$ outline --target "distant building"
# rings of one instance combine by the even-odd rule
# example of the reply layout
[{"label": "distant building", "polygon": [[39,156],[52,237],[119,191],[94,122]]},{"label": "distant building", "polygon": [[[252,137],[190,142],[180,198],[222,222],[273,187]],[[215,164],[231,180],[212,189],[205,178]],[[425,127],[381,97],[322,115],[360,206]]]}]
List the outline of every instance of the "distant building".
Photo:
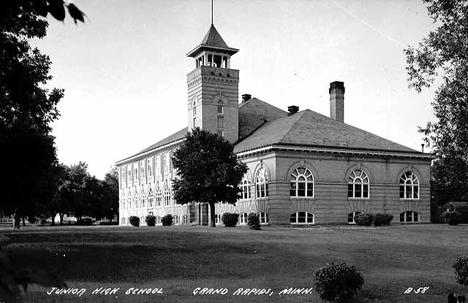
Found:
[{"label": "distant building", "polygon": [[330,83],[330,118],[307,109],[300,111],[298,107],[293,105],[286,111],[247,94],[243,95],[240,104],[238,91],[239,71],[231,68],[231,58],[238,50],[227,46],[213,24],[201,43],[186,55],[195,59],[195,69],[187,75],[188,93],[187,100],[188,126],[134,155],[117,162],[120,173],[120,225],[129,225],[128,218],[133,215],[143,218],[149,214],[155,215],[159,224],[162,216],[172,213],[176,224],[192,224],[207,225],[209,221],[208,205],[204,203],[193,203],[189,205],[177,205],[173,199],[171,181],[175,177],[171,161],[172,154],[180,145],[189,130],[198,127],[224,137],[234,144],[237,155],[250,168],[241,183],[242,195],[236,205],[216,204],[217,223],[224,212],[235,212],[240,214],[240,224],[246,224],[248,212],[258,213],[262,224],[302,224],[354,223],[355,215],[359,213],[388,213],[394,216],[394,222],[409,223],[430,222],[430,189],[429,176],[431,156],[395,143],[344,123],[344,99],[345,89],[343,81]]}]

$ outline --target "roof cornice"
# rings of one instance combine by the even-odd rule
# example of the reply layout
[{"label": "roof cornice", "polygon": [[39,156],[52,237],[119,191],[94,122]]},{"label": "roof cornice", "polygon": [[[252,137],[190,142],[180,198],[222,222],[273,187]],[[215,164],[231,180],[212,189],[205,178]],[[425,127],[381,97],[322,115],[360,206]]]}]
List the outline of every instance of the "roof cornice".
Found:
[{"label": "roof cornice", "polygon": [[165,145],[154,148],[144,152],[121,160],[114,163],[118,166],[119,166],[126,163],[134,161],[134,160],[142,158],[150,154],[163,150],[172,148],[178,145],[183,142],[186,139],[184,138],[172,142]]},{"label": "roof cornice", "polygon": [[276,151],[293,151],[308,152],[328,154],[334,154],[356,156],[390,157],[401,158],[415,158],[427,160],[432,160],[435,158],[433,155],[424,153],[414,152],[399,151],[385,150],[349,148],[342,148],[323,146],[292,145],[286,144],[273,144],[239,152],[236,153],[239,158],[244,158],[253,155],[266,153]]}]

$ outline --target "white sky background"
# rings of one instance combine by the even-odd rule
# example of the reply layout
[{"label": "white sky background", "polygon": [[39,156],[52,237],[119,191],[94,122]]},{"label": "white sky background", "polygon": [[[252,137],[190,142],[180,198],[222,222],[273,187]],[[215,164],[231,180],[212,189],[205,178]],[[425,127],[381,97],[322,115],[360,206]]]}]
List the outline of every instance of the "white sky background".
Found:
[{"label": "white sky background", "polygon": [[[215,0],[214,24],[229,47],[241,49],[231,60],[231,68],[240,70],[239,97],[246,93],[286,110],[289,105],[296,105],[329,116],[329,83],[342,80],[345,84],[345,122],[416,150],[421,151],[422,136],[416,129],[433,119],[431,103],[434,90],[424,90],[420,95],[408,87],[403,49],[409,45],[415,45],[435,27],[422,1],[414,0]],[[195,61],[185,55],[201,42],[211,23],[211,0],[114,0],[110,1],[74,0],[75,4],[85,12],[89,19],[86,23],[76,26],[68,14],[64,24],[48,17],[50,24],[47,37],[32,43],[44,53],[49,55],[53,63],[51,73],[55,77],[48,86],[65,89],[65,96],[59,104],[61,116],[53,125],[53,134],[56,138],[59,161],[68,165],[85,161],[91,174],[102,179],[116,161],[130,156],[187,126],[187,90],[186,75],[195,68]]]}]

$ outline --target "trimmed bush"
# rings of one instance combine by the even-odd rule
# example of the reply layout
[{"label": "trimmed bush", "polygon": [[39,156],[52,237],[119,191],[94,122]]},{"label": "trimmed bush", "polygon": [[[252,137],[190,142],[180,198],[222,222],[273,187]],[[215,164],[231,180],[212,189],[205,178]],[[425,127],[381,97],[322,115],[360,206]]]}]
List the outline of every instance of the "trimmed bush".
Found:
[{"label": "trimmed bush", "polygon": [[147,215],[145,219],[146,224],[149,226],[155,226],[156,224],[156,217],[153,215]]},{"label": "trimmed bush", "polygon": [[387,214],[375,214],[373,222],[374,226],[390,225],[390,223],[393,219],[393,215]]},{"label": "trimmed bush", "polygon": [[464,224],[468,223],[468,206],[460,206],[462,207],[458,207],[456,211],[460,214],[459,223],[464,223]]},{"label": "trimmed bush", "polygon": [[361,288],[364,282],[362,275],[357,270],[355,266],[348,266],[343,262],[341,263],[328,265],[318,270],[315,274],[315,289],[322,300],[326,300],[332,302],[348,302]]},{"label": "trimmed bush", "polygon": [[454,269],[457,276],[457,281],[459,284],[466,285],[468,286],[468,256],[462,256],[464,257],[459,257],[455,263],[452,266]]},{"label": "trimmed bush", "polygon": [[448,223],[450,225],[457,225],[460,221],[460,214],[457,212],[453,211],[451,212],[445,212],[442,214],[442,218],[444,222]]},{"label": "trimmed bush", "polygon": [[136,216],[130,216],[129,221],[132,226],[139,227],[140,223],[140,218]]},{"label": "trimmed bush", "polygon": [[256,230],[260,230],[261,228],[260,224],[260,220],[257,214],[253,213],[250,213],[248,216],[248,225],[250,229]]},{"label": "trimmed bush", "polygon": [[365,226],[369,226],[373,223],[374,217],[372,214],[362,213],[359,214],[355,216],[355,221],[357,225]]},{"label": "trimmed bush", "polygon": [[390,224],[393,219],[393,215],[389,214],[384,214],[383,217],[384,215],[383,225],[390,225]]},{"label": "trimmed bush", "polygon": [[234,227],[236,226],[238,222],[239,214],[233,213],[224,213],[221,218],[223,223],[226,227]]},{"label": "trimmed bush", "polygon": [[385,224],[383,224],[384,220],[384,215],[382,214],[376,214],[374,217],[374,218],[373,222],[374,226],[381,226]]},{"label": "trimmed bush", "polygon": [[169,214],[165,215],[165,216],[161,218],[161,222],[163,226],[171,226],[173,223],[173,216],[170,214]]}]

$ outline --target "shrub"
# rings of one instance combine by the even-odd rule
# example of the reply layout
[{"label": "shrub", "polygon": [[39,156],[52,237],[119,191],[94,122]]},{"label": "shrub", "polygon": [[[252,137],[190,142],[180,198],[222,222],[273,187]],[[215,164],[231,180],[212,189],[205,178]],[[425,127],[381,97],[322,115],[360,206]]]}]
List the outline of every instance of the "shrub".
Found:
[{"label": "shrub", "polygon": [[372,214],[361,213],[357,215],[356,214],[355,221],[357,225],[360,225],[365,226],[369,226],[373,223],[374,217]]},{"label": "shrub", "polygon": [[450,225],[456,225],[459,223],[460,219],[460,214],[457,212],[454,211],[450,212],[445,212],[442,214],[442,218],[444,222],[448,223]]},{"label": "shrub", "polygon": [[465,257],[459,257],[455,263],[451,266],[455,269],[455,273],[457,274],[457,281],[459,284],[466,285],[468,286],[468,256],[463,256]]},{"label": "shrub", "polygon": [[260,220],[257,214],[253,213],[250,213],[248,216],[248,225],[250,229],[256,230],[260,230],[261,228],[260,224]]},{"label": "shrub", "polygon": [[156,224],[156,217],[153,215],[148,215],[147,217],[146,215],[145,221],[148,226],[155,226]]},{"label": "shrub", "polygon": [[129,221],[132,226],[139,227],[140,222],[140,218],[136,216],[130,216]]},{"label": "shrub", "polygon": [[390,224],[393,219],[393,215],[389,214],[384,214],[383,217],[384,215],[383,225],[390,225]]},{"label": "shrub", "polygon": [[327,266],[320,269],[315,273],[315,289],[322,300],[326,300],[332,302],[347,302],[360,290],[364,282],[362,275],[357,270],[354,266],[347,266],[343,261],[343,263],[327,265]]},{"label": "shrub", "polygon": [[462,206],[457,208],[457,212],[460,213],[459,223],[468,223],[468,206]]},{"label": "shrub", "polygon": [[163,226],[171,226],[173,223],[173,216],[170,214],[168,214],[163,217],[162,216],[161,222]]},{"label": "shrub", "polygon": [[236,226],[238,222],[239,214],[233,213],[224,213],[221,218],[223,223],[226,227],[234,227]]},{"label": "shrub", "polygon": [[377,214],[374,216],[373,223],[376,226],[389,225],[390,223],[393,219],[393,215],[387,214]]},{"label": "shrub", "polygon": [[380,226],[384,225],[383,223],[385,219],[384,220],[384,215],[382,214],[376,214],[374,217],[373,224],[376,226]]},{"label": "shrub", "polygon": [[38,222],[39,221],[37,217],[32,215],[29,215],[27,219],[30,224],[34,224]]}]

